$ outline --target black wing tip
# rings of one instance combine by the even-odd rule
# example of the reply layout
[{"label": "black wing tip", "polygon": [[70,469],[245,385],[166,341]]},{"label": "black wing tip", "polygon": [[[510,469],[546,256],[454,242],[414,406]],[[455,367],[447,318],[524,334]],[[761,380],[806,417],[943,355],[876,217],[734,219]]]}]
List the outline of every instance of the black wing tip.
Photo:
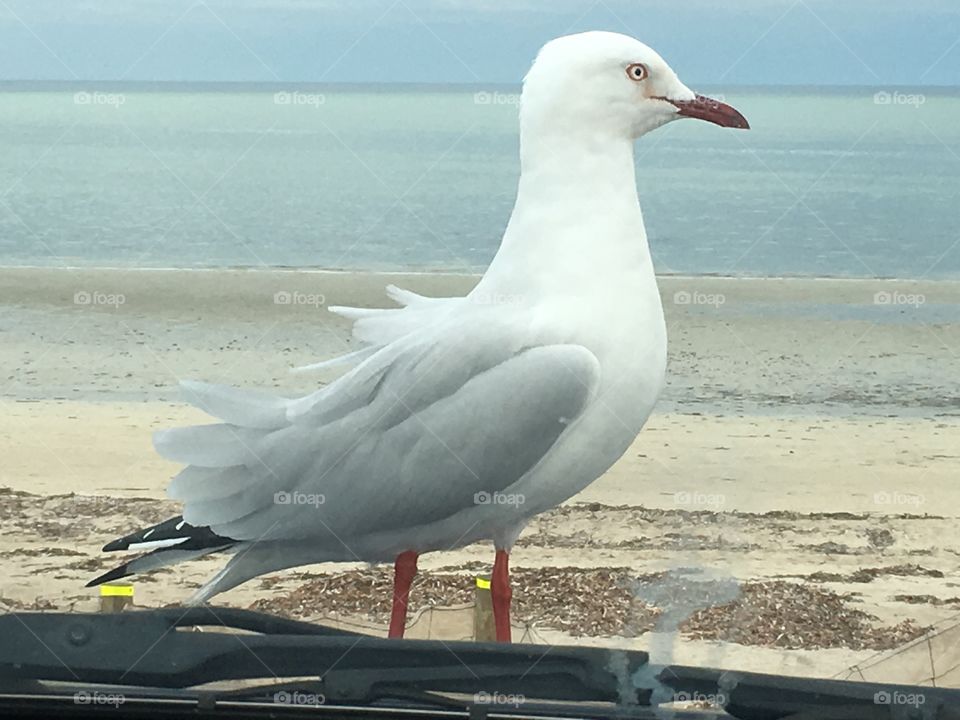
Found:
[{"label": "black wing tip", "polygon": [[110,552],[128,549],[130,543],[127,537],[116,539],[104,545],[101,550],[103,552]]},{"label": "black wing tip", "polygon": [[111,552],[128,550],[132,544],[144,542],[149,539],[169,539],[173,534],[181,535],[177,526],[187,527],[188,533],[194,527],[183,523],[182,515],[178,515],[155,525],[140,529],[125,536],[116,539],[102,546],[102,552]]},{"label": "black wing tip", "polygon": [[[195,526],[185,522],[181,514],[155,525],[135,531],[135,532],[109,542],[102,547],[102,552],[109,552],[145,549],[136,546],[145,543],[159,541],[180,541],[169,545],[169,549],[190,550],[219,547],[236,543],[235,539],[216,534],[209,526]],[[154,549],[167,549],[155,545]]]},{"label": "black wing tip", "polygon": [[105,573],[97,577],[85,584],[85,587],[92,587],[104,584],[105,583],[132,575],[133,573],[128,570],[129,563],[124,564]]},{"label": "black wing tip", "polygon": [[151,552],[134,558],[86,583],[85,587],[92,587],[139,573],[162,567],[165,563],[149,563],[145,565],[139,562],[145,558],[170,551],[186,552],[207,551],[193,555],[197,556],[225,549],[237,543],[234,539],[218,535],[207,526],[198,527],[186,523],[181,516],[176,516],[154,526],[148,527],[112,541],[103,546],[102,552],[148,549],[139,545],[155,542],[174,541],[165,545],[154,545]]}]

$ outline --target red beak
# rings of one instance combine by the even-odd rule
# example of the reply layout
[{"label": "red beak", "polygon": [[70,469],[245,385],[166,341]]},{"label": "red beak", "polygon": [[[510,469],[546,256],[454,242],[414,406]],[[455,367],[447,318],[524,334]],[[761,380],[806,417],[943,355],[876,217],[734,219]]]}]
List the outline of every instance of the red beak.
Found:
[{"label": "red beak", "polygon": [[693,100],[685,101],[666,100],[678,108],[680,116],[702,119],[720,126],[741,129],[749,129],[749,125],[745,117],[733,107],[714,99],[697,94]]}]

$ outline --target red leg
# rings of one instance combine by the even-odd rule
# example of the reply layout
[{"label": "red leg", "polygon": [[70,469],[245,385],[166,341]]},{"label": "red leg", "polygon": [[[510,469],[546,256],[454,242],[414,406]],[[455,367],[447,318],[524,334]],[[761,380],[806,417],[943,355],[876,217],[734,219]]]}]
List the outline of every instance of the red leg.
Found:
[{"label": "red leg", "polygon": [[394,594],[392,604],[391,619],[388,634],[388,638],[402,638],[404,634],[410,586],[417,572],[417,565],[418,553],[411,551],[406,551],[397,556],[395,563],[394,586]]},{"label": "red leg", "polygon": [[498,642],[511,642],[510,609],[512,591],[510,586],[508,562],[509,556],[507,550],[497,550],[491,581],[491,597],[494,615],[496,638]]}]

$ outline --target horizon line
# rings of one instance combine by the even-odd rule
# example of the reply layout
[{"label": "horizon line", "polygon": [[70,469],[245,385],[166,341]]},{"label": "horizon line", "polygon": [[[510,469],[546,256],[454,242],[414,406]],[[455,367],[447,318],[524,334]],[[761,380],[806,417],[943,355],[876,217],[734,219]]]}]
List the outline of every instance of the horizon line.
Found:
[{"label": "horizon line", "polygon": [[[256,80],[167,80],[117,79],[0,79],[0,89],[12,86],[24,86],[74,88],[81,88],[92,85],[111,86],[209,87],[238,86],[272,88],[280,89],[294,86],[315,87],[438,88],[488,89],[495,88],[518,88],[522,86],[521,81],[510,82],[498,81],[482,82],[397,81],[391,82],[366,81]],[[838,83],[828,84],[793,83],[749,83],[695,82],[687,83],[694,86],[751,89],[768,89],[779,88],[828,90],[833,89],[847,90],[853,88],[883,90],[908,89],[930,89],[953,90],[960,89],[960,84],[917,83],[912,85],[899,83],[883,84]]]}]

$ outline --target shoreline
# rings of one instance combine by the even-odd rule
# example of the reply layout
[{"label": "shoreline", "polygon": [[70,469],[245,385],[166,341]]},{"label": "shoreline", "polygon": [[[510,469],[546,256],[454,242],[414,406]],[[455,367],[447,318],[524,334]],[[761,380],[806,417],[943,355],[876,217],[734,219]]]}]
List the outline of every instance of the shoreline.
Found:
[{"label": "shoreline", "polygon": [[[394,304],[385,295],[386,284],[396,284],[426,295],[440,297],[466,294],[477,282],[482,274],[441,271],[361,271],[329,269],[263,268],[152,268],[84,267],[57,268],[19,266],[0,268],[0,305],[49,304],[72,304],[72,293],[83,290],[125,294],[129,300],[157,293],[175,292],[178,297],[222,297],[231,293],[249,299],[252,293],[264,292],[279,282],[322,282],[326,304],[390,307]],[[736,294],[735,300],[745,302],[871,305],[877,293],[901,293],[907,296],[920,295],[934,303],[960,305],[960,279],[894,279],[827,277],[762,277],[676,274],[657,276],[664,304],[707,305],[692,298],[689,303],[677,302],[672,294],[685,291],[709,293],[723,289]],[[183,281],[196,277],[217,279],[216,288]]]},{"label": "shoreline", "polygon": [[[5,265],[0,263],[0,274],[24,272],[55,272],[78,273],[92,272],[143,273],[191,273],[308,274],[312,275],[395,276],[426,277],[445,276],[471,278],[481,278],[486,269],[468,270],[440,267],[373,269],[278,265],[274,266],[246,265],[200,266],[195,267],[167,266],[79,265],[58,265],[54,266],[23,264]],[[692,273],[659,271],[655,274],[658,279],[709,279],[733,281],[789,281],[890,282],[927,284],[960,283],[960,274],[955,278],[920,278],[885,276],[823,275],[788,274],[784,275],[730,275],[717,272]]]}]

